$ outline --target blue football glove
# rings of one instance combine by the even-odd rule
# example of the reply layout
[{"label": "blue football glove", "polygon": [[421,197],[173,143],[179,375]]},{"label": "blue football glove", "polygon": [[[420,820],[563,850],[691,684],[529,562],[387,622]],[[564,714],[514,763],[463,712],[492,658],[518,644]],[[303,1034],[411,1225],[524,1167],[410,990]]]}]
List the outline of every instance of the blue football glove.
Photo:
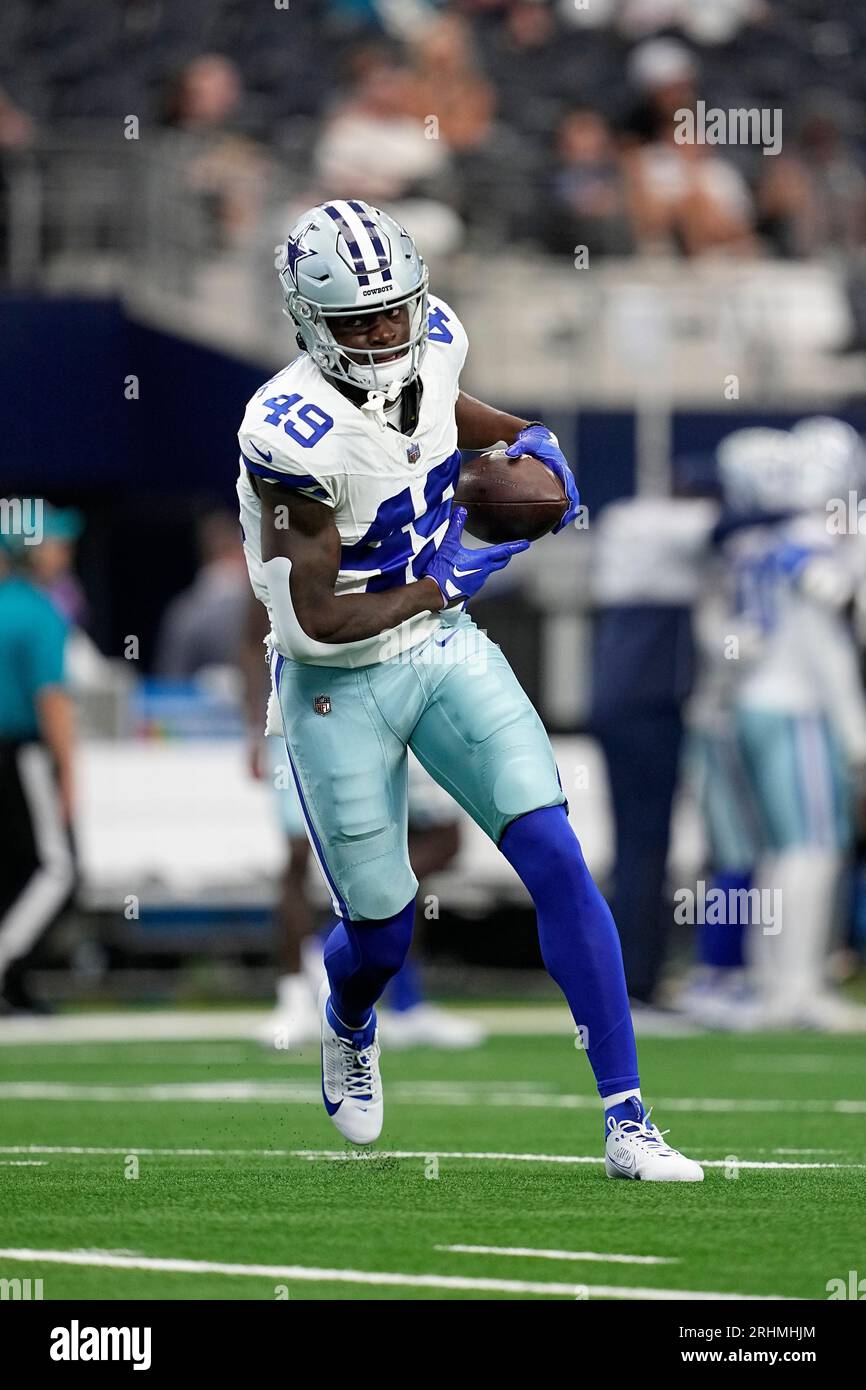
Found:
[{"label": "blue football glove", "polygon": [[539,423],[532,423],[521,431],[512,445],[504,451],[508,457],[516,458],[523,454],[532,455],[548,466],[560,481],[566,494],[568,504],[561,520],[553,529],[554,535],[567,526],[576,518],[580,503],[579,495],[573,473],[558,445],[558,438],[547,427]]},{"label": "blue football glove", "polygon": [[469,549],[462,544],[462,534],[467,515],[466,507],[456,506],[452,512],[449,526],[443,539],[427,564],[423,576],[433,578],[439,587],[447,606],[458,600],[467,600],[479,591],[492,572],[504,568],[513,555],[528,548],[530,542],[523,540],[477,549]]}]

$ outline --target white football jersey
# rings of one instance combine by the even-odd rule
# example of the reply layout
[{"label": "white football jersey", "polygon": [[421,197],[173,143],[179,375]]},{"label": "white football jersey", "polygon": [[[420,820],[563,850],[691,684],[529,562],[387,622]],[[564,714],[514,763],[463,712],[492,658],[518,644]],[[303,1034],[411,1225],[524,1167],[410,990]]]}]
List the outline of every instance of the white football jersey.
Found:
[{"label": "white football jersey", "polygon": [[[460,373],[469,347],[466,332],[447,303],[429,297],[429,342],[420,370],[421,395],[416,429],[408,436],[352,402],[333,385],[305,352],[263,385],[248,403],[238,438],[241,451],[238,492],[245,553],[252,586],[258,598],[270,608],[261,555],[261,503],[250,482],[250,472],[262,483],[279,484],[331,506],[343,549],[335,594],[374,592],[415,581],[446,532],[460,465],[455,415]],[[385,643],[379,636],[348,643],[329,645],[327,665],[361,667],[399,654],[429,636],[440,622],[437,614],[423,613],[406,620]],[[308,659],[302,652],[282,651],[287,658]]]},{"label": "white football jersey", "polygon": [[[859,762],[866,760],[866,709],[853,635],[839,608],[853,586],[848,559],[838,538],[827,536],[826,514],[803,514],[774,526],[749,529],[734,535],[725,547],[731,600],[731,632],[742,619],[754,636],[744,660],[725,663],[737,669],[736,705],[792,715],[827,715],[850,757]],[[822,596],[835,577],[837,590],[836,600]]]}]

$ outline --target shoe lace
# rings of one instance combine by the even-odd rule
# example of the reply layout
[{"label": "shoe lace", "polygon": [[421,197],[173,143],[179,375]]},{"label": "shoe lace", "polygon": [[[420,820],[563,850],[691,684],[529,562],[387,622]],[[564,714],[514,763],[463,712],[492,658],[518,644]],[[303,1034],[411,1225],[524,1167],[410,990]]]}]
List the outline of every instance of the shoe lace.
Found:
[{"label": "shoe lace", "polygon": [[362,1049],[357,1048],[351,1041],[338,1036],[337,1040],[340,1048],[343,1061],[343,1089],[346,1095],[356,1099],[373,1100],[375,1091],[371,1049],[372,1045]]},{"label": "shoe lace", "polygon": [[664,1142],[664,1137],[670,1130],[661,1131],[654,1125],[650,1123],[652,1111],[652,1106],[639,1122],[627,1119],[621,1120],[616,1127],[621,1133],[631,1135],[646,1146],[654,1147],[659,1151],[670,1150],[670,1146]]}]

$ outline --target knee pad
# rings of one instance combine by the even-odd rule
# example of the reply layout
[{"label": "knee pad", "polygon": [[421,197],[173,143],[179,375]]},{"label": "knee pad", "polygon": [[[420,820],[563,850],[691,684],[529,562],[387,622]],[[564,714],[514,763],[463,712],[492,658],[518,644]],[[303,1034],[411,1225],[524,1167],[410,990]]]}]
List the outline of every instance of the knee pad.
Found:
[{"label": "knee pad", "polygon": [[413,905],[418,883],[406,859],[395,855],[375,859],[353,866],[343,878],[341,883],[352,920],[371,924],[392,919],[400,913],[410,898]]},{"label": "knee pad", "polygon": [[531,811],[565,803],[565,798],[558,780],[552,759],[546,759],[541,765],[533,750],[517,750],[502,759],[502,765],[493,782],[493,798],[496,811],[501,819],[503,829],[510,821]]}]

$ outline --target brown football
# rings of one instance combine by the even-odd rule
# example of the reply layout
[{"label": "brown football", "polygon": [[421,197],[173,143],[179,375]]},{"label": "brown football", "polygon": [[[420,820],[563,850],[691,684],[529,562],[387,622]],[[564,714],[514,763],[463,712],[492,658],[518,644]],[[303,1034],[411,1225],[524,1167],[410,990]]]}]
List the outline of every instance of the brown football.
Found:
[{"label": "brown football", "polygon": [[525,454],[515,459],[508,458],[503,449],[493,449],[462,465],[454,500],[467,509],[466,532],[485,542],[497,543],[520,539],[535,540],[546,534],[562,519],[568,501],[556,475],[540,460]]}]

